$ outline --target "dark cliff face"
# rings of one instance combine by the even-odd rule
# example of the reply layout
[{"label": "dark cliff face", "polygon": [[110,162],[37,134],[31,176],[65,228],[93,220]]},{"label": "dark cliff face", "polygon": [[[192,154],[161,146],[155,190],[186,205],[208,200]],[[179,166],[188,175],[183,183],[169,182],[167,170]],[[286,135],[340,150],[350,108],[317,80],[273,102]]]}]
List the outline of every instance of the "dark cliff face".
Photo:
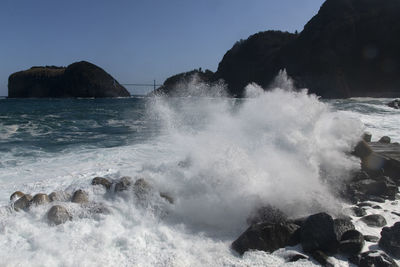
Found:
[{"label": "dark cliff face", "polygon": [[51,67],[33,67],[28,70],[15,73],[9,77],[8,88],[9,89],[8,96],[12,98],[45,97],[123,97],[130,96],[129,92],[110,75],[96,65],[85,61],[70,64],[67,68],[50,66]]}]

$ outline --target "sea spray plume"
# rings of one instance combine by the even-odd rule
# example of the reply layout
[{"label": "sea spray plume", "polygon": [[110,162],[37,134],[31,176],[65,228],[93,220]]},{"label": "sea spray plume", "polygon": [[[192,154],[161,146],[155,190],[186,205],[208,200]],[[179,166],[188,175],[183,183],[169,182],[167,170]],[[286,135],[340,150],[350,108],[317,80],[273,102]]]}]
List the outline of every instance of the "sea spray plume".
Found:
[{"label": "sea spray plume", "polygon": [[[326,182],[348,177],[350,171],[359,167],[359,162],[348,153],[361,136],[362,128],[360,121],[347,118],[344,114],[331,111],[329,106],[319,101],[316,96],[307,94],[305,90],[296,92],[289,90],[291,85],[282,85],[285,89],[278,88],[265,92],[259,86],[252,84],[247,87],[247,91],[258,92],[253,99],[239,100],[223,98],[207,99],[202,98],[184,99],[175,99],[159,98],[153,107],[155,112],[168,128],[164,137],[170,146],[171,161],[160,164],[160,169],[153,167],[147,171],[147,175],[151,176],[162,185],[169,187],[177,199],[172,212],[177,219],[202,231],[238,231],[242,230],[247,218],[255,208],[268,204],[273,206],[293,217],[324,210],[334,211],[338,204]],[[180,167],[178,161],[190,159],[184,167]]]}]

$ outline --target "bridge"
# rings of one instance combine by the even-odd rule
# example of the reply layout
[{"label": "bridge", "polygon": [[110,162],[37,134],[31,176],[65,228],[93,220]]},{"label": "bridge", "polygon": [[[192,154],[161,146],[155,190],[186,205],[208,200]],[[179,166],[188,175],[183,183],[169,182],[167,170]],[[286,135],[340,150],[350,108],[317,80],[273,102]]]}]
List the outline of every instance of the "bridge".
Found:
[{"label": "bridge", "polygon": [[[151,83],[125,83],[120,85],[122,85],[128,89],[128,92],[129,90],[131,94],[146,94],[153,90],[157,89],[159,87],[163,85],[161,84],[157,84],[155,79],[154,81],[151,85]],[[135,92],[132,91],[134,90]]]}]

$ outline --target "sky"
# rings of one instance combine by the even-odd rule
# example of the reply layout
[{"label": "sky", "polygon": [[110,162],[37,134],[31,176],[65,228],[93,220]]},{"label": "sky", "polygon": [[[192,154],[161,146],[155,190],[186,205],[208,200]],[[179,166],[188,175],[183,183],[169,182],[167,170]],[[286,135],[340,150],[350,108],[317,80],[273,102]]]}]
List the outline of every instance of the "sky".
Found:
[{"label": "sky", "polygon": [[[32,66],[49,65],[66,66],[74,62],[84,60],[91,62],[103,68],[122,84],[131,83],[152,83],[154,79],[159,84],[171,75],[199,68],[216,71],[219,63],[226,51],[230,49],[236,41],[246,38],[255,33],[268,30],[301,31],[306,24],[318,11],[324,0],[167,0],[62,0],[0,0],[0,96],[7,96],[8,76],[14,72],[27,69]],[[151,88],[127,87],[132,94],[143,93]]]}]

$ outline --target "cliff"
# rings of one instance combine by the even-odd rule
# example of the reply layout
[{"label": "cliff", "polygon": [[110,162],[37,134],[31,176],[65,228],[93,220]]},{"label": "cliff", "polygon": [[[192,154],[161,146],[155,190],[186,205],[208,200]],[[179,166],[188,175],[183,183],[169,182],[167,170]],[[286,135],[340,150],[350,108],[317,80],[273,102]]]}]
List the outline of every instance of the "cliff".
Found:
[{"label": "cliff", "polygon": [[130,96],[129,92],[110,75],[99,67],[91,63],[84,61],[71,64],[67,67],[57,67],[53,66],[37,67],[33,67],[27,70],[14,73],[9,77],[8,84],[8,97],[13,98],[28,98],[35,97],[39,98],[48,97],[60,98],[67,97],[94,97],[98,98],[107,97],[125,97]]}]

